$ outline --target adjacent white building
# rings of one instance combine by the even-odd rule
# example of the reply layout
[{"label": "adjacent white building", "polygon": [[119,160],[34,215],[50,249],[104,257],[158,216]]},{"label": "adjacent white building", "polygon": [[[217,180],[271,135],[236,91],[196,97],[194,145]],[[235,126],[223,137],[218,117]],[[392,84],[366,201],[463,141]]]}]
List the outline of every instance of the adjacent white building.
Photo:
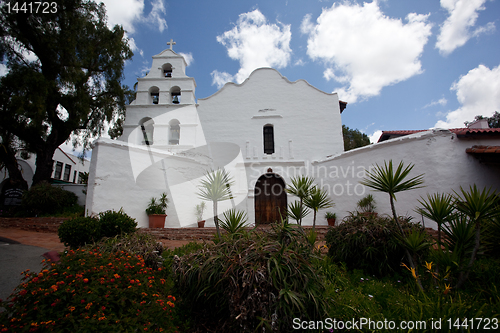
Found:
[{"label": "adjacent white building", "polygon": [[[51,177],[51,181],[53,184],[57,184],[67,190],[74,192],[78,197],[78,204],[85,205],[86,196],[81,190],[85,187],[82,185],[85,174],[89,172],[90,165],[90,161],[86,159],[82,160],[75,156],[67,153],[59,147],[54,151],[53,161],[53,165]],[[29,187],[31,187],[32,181],[36,168],[36,155],[22,151],[17,154],[17,159],[19,167]],[[5,168],[0,170],[0,192],[1,192],[8,177],[8,173]]]}]

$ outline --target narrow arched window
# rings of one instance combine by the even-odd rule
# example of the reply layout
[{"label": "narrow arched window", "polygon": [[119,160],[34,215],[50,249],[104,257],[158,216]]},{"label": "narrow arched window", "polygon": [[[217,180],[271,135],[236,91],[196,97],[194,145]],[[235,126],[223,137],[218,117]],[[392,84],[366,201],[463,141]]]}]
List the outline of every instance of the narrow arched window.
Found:
[{"label": "narrow arched window", "polygon": [[171,120],[169,124],[170,126],[169,141],[169,145],[179,145],[180,139],[180,124],[178,120],[174,119],[172,120]]},{"label": "narrow arched window", "polygon": [[273,125],[265,125],[263,129],[263,133],[264,151],[265,154],[272,154],[275,152],[274,143],[274,130]]},{"label": "narrow arched window", "polygon": [[141,120],[139,124],[141,128],[142,135],[143,141],[142,139],[141,143],[147,145],[152,145],[153,143],[154,125],[154,121],[150,118],[145,118]]}]

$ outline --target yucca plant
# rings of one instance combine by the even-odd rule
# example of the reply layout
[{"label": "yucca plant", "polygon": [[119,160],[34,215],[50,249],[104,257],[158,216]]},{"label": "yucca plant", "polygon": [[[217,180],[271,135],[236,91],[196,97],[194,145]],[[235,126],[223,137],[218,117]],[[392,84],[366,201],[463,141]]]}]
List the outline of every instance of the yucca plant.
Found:
[{"label": "yucca plant", "polygon": [[315,229],[316,216],[319,209],[324,209],[333,207],[334,205],[333,201],[328,197],[328,192],[325,190],[317,186],[311,188],[308,196],[304,198],[304,203],[308,208],[312,209],[314,213],[313,218],[313,232]]},{"label": "yucca plant", "polygon": [[421,208],[417,208],[415,211],[420,214],[436,222],[438,227],[438,246],[442,245],[441,239],[442,225],[450,220],[453,216],[454,207],[453,202],[453,197],[449,194],[443,194],[436,193],[431,195],[427,193],[427,200],[423,199],[418,201],[422,206]]},{"label": "yucca plant", "polygon": [[398,240],[404,248],[405,248],[413,254],[413,259],[417,262],[416,257],[420,256],[426,252],[432,244],[428,240],[427,234],[424,230],[420,229],[412,229],[408,234],[403,237],[398,237]]},{"label": "yucca plant", "polygon": [[305,207],[303,207],[301,203],[298,201],[293,201],[295,202],[288,204],[287,215],[288,217],[294,219],[300,226],[300,221],[306,216],[310,213],[310,210]]},{"label": "yucca plant", "polygon": [[491,255],[495,256],[500,257],[500,217],[496,217],[487,222],[485,226],[484,238],[482,242],[484,243],[485,251]]},{"label": "yucca plant", "polygon": [[471,255],[474,248],[474,244],[475,228],[474,224],[470,223],[470,220],[468,216],[462,213],[463,214],[457,214],[450,220],[448,224],[444,225],[443,232],[446,237],[445,245],[452,253],[456,254],[458,259],[457,264],[461,267],[466,255]]},{"label": "yucca plant", "polygon": [[[420,188],[424,181],[423,178],[423,174],[418,175],[408,179],[407,178],[415,165],[411,164],[405,167],[403,161],[400,162],[396,169],[394,169],[392,159],[388,162],[384,162],[384,166],[379,166],[377,163],[374,170],[367,173],[367,178],[359,182],[360,183],[373,189],[379,191],[384,192],[389,194],[391,210],[393,215],[394,220],[399,230],[402,237],[406,235],[400,224],[396,212],[394,202],[396,198],[395,194],[399,192]],[[411,268],[416,269],[416,266],[409,251],[405,250]],[[422,291],[421,282],[417,279],[417,283]]]},{"label": "yucca plant", "polygon": [[217,209],[218,202],[231,199],[232,197],[230,186],[234,183],[232,179],[228,173],[223,169],[218,169],[207,172],[205,176],[206,179],[202,179],[199,188],[198,197],[204,200],[208,201],[212,201],[213,205],[214,217],[214,222],[216,226],[217,235],[220,239],[220,233]]},{"label": "yucca plant", "polygon": [[470,222],[475,226],[475,244],[468,264],[465,270],[461,272],[456,288],[460,288],[467,278],[470,270],[476,258],[476,256],[480,246],[480,237],[481,227],[484,222],[500,215],[500,211],[498,207],[498,197],[491,188],[480,191],[475,184],[470,187],[468,192],[461,187],[460,188],[460,193],[455,192],[455,206],[457,210],[465,214],[470,218]]},{"label": "yucca plant", "polygon": [[221,228],[228,232],[230,234],[236,234],[240,232],[246,225],[248,219],[247,217],[247,213],[243,211],[234,209],[231,209],[223,213],[224,217],[220,224]]},{"label": "yucca plant", "polygon": [[[298,177],[293,177],[290,181],[291,184],[287,187],[286,191],[290,194],[297,196],[299,199],[300,205],[300,209],[303,210],[303,203],[305,198],[309,195],[310,191],[313,186],[314,178],[305,176],[296,176]],[[299,225],[301,225],[303,215],[298,221]]]}]

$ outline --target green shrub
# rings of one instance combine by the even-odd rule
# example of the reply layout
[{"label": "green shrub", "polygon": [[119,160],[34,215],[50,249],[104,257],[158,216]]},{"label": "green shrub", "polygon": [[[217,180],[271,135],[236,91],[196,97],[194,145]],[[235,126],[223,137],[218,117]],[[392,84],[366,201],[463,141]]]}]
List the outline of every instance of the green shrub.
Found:
[{"label": "green shrub", "polygon": [[113,237],[123,233],[125,234],[135,232],[137,225],[135,219],[129,216],[120,209],[118,212],[111,210],[106,211],[99,214],[99,218],[101,230],[100,232],[102,237]]},{"label": "green shrub", "polygon": [[305,320],[319,320],[324,317],[326,304],[324,297],[324,287],[322,279],[310,262],[314,255],[311,248],[303,237],[299,235],[286,246],[287,237],[273,231],[267,234],[254,231],[248,233],[243,233],[239,238],[223,236],[218,244],[205,244],[203,249],[191,254],[174,258],[174,268],[177,290],[182,293],[183,301],[191,307],[193,312],[192,317],[202,322],[205,331],[217,328],[217,332],[243,332],[260,330],[285,332],[291,330],[293,317]]},{"label": "green shrub", "polygon": [[[379,276],[386,275],[395,271],[399,271],[401,263],[406,260],[404,248],[397,239],[398,229],[389,217],[376,216],[372,215],[368,216],[353,213],[345,218],[341,224],[335,228],[331,228],[326,235],[325,240],[329,249],[328,253],[334,262],[345,262],[349,269],[360,269],[370,274],[375,274]],[[408,219],[400,218],[400,222],[404,230],[419,229],[418,225],[409,223]]]},{"label": "green shrub", "polygon": [[65,221],[58,227],[58,235],[61,241],[65,246],[69,246],[74,249],[83,246],[83,245],[93,243],[97,241],[101,238],[100,227],[100,223],[97,218],[89,217],[79,217]]},{"label": "green shrub", "polygon": [[167,285],[162,277],[162,271],[146,267],[143,258],[125,252],[107,253],[79,249],[62,256],[59,264],[47,264],[40,273],[24,273],[23,281],[7,301],[0,303],[0,307],[4,307],[5,311],[0,313],[0,331],[17,332],[139,332],[149,331],[158,332],[172,332],[177,331],[174,321],[174,308],[176,299],[170,293]]},{"label": "green shrub", "polygon": [[32,187],[24,193],[21,206],[25,214],[35,216],[33,215],[53,214],[59,212],[65,208],[74,206],[77,202],[77,196],[73,193],[52,185],[46,182],[42,182]]},{"label": "green shrub", "polygon": [[99,218],[87,217],[77,217],[66,221],[62,223],[58,230],[59,237],[62,243],[74,249],[92,243],[97,242],[104,237],[114,237],[121,234],[133,233],[136,229],[137,224],[134,219],[124,213],[122,209],[117,212],[110,210],[99,214]]}]

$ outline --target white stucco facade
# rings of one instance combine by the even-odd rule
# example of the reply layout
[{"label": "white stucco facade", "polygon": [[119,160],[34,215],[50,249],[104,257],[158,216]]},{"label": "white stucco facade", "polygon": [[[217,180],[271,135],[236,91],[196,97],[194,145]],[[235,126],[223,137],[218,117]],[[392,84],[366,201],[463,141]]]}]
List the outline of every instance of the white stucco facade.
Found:
[{"label": "white stucco facade", "polygon": [[[500,189],[497,166],[483,165],[474,157],[465,153],[465,149],[477,144],[493,145],[499,142],[499,137],[483,137],[461,138],[446,130],[424,132],[368,146],[343,153],[341,112],[337,94],[321,92],[302,79],[292,83],[274,69],[268,68],[257,69],[241,84],[228,83],[214,95],[196,101],[195,94],[196,82],[185,74],[186,64],[183,57],[168,49],[153,57],[152,71],[138,81],[136,100],[128,106],[123,136],[117,140],[100,139],[93,150],[86,207],[88,216],[110,209],[122,209],[138,221],[140,227],[147,227],[148,219],[145,210],[150,199],[167,192],[170,202],[167,211],[166,227],[193,227],[196,223],[194,209],[201,201],[196,194],[200,181],[208,170],[222,168],[229,172],[235,182],[232,188],[233,200],[219,203],[219,214],[232,207],[247,211],[250,224],[255,222],[256,181],[270,170],[288,184],[293,176],[306,175],[314,177],[317,184],[327,189],[336,206],[328,211],[336,212],[339,219],[356,209],[356,202],[370,192],[374,195],[379,213],[391,213],[387,194],[373,192],[359,183],[370,166],[392,159],[396,163],[415,164],[412,175],[425,174],[425,187],[397,195],[396,210],[401,215],[410,215],[420,221],[414,212],[418,199],[427,193],[448,192],[474,184]],[[208,226],[213,226],[212,204],[208,203],[204,216]],[[316,224],[325,226],[324,211],[319,211]],[[306,225],[312,224],[312,213],[302,223]],[[288,195],[287,203],[297,199]],[[435,226],[429,221],[425,221],[426,226]]]}]

